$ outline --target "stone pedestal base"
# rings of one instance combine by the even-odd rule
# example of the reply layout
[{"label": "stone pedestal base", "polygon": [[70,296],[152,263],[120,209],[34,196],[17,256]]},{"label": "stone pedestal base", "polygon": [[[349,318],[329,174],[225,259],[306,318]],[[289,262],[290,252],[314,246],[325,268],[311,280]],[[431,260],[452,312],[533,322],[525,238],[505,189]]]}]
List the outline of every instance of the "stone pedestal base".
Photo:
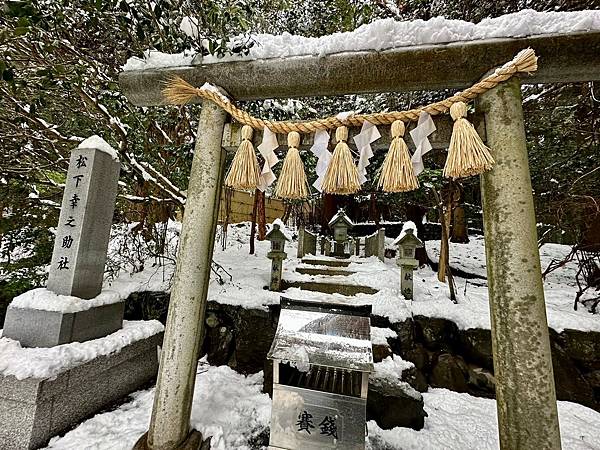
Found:
[{"label": "stone pedestal base", "polygon": [[9,307],[7,311],[4,325],[3,336],[19,341],[22,347],[49,347],[74,342],[82,342],[103,337],[121,329],[125,305],[123,301],[91,308],[86,310],[70,313],[24,308]]},{"label": "stone pedestal base", "polygon": [[162,332],[148,338],[137,341],[122,348],[119,352],[99,357],[61,373],[52,379],[29,378],[18,381],[14,376],[0,376],[0,450],[27,450],[45,446],[51,437],[65,432],[78,423],[143,386],[156,377],[158,366],[158,355],[157,348],[162,342]]},{"label": "stone pedestal base", "polygon": [[[204,440],[202,434],[196,430],[192,430],[186,440],[178,446],[177,446],[175,450],[211,450],[210,442],[211,438]],[[134,446],[132,450],[151,450],[147,442],[147,432],[141,436]]]}]

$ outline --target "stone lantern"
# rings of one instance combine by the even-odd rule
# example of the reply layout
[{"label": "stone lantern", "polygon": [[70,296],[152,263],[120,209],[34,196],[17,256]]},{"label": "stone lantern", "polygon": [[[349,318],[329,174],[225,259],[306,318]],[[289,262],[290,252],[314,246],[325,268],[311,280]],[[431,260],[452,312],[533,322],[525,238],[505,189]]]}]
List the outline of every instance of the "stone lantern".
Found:
[{"label": "stone lantern", "polygon": [[348,230],[352,228],[354,224],[341,208],[328,223],[329,227],[333,230],[334,240],[334,250],[333,255],[337,257],[346,257],[350,256],[345,253],[345,244],[348,239]]},{"label": "stone lantern", "polygon": [[271,230],[266,235],[266,239],[271,242],[271,248],[267,255],[268,258],[272,260],[271,271],[271,276],[269,290],[278,291],[281,289],[282,266],[282,261],[288,257],[284,250],[285,248],[285,242],[290,240],[286,235],[284,231],[284,225],[278,220],[272,224]]},{"label": "stone lantern", "polygon": [[422,241],[414,234],[414,229],[410,228],[403,229],[399,236],[393,243],[398,245],[398,251],[397,264],[400,268],[400,280],[401,292],[406,300],[413,300],[413,272],[418,266],[418,262],[415,256],[416,248],[421,248],[424,246]]}]

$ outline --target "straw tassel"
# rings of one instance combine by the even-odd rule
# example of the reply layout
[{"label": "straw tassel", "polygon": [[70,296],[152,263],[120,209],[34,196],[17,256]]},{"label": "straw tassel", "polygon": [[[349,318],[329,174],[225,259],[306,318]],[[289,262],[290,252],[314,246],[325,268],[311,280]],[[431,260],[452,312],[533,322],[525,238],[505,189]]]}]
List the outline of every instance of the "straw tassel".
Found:
[{"label": "straw tassel", "polygon": [[360,186],[357,167],[354,163],[351,152],[346,141],[348,138],[348,127],[341,126],[336,129],[336,137],[337,143],[325,175],[322,187],[324,192],[332,194],[342,194],[344,195],[356,193],[360,190]]},{"label": "straw tassel", "polygon": [[257,157],[252,142],[253,129],[249,125],[244,125],[241,131],[242,141],[235,155],[225,181],[225,185],[235,189],[251,191],[255,190],[258,184],[260,175]]},{"label": "straw tassel", "polygon": [[456,179],[480,174],[492,168],[495,162],[490,153],[489,149],[482,141],[472,124],[465,118],[467,114],[467,108],[464,102],[457,102],[450,107],[450,114],[454,121],[453,130],[448,151],[448,155],[443,173],[445,177]]},{"label": "straw tassel", "polygon": [[392,123],[391,128],[392,141],[388,152],[382,166],[378,187],[383,189],[386,192],[405,192],[417,189],[419,185],[416,177],[414,171],[407,145],[403,138],[405,131],[405,127],[404,122],[397,120]]},{"label": "straw tassel", "polygon": [[288,199],[303,199],[308,197],[308,186],[304,165],[300,157],[298,147],[300,143],[300,136],[298,132],[293,131],[288,134],[288,144],[289,148],[285,158],[283,164],[276,188],[275,196]]}]

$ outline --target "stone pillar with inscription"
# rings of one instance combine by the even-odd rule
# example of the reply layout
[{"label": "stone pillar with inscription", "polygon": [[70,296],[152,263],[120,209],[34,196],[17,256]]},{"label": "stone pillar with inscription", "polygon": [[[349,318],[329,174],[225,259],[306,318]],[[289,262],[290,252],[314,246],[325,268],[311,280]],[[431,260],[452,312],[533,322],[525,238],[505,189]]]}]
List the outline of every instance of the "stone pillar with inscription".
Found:
[{"label": "stone pillar with inscription", "polygon": [[[15,339],[21,346],[8,345],[9,353],[0,351],[0,360],[8,370],[0,371],[0,449],[29,449],[45,447],[53,436],[63,434],[87,418],[115,403],[155,379],[158,369],[158,346],[162,344],[163,326],[156,321],[131,321],[123,328],[124,301],[115,290],[101,290],[120,167],[117,153],[101,138],[92,135],[72,151],[65,187],[47,288],[33,289],[13,299],[7,311],[1,340]],[[40,361],[51,361],[51,372],[40,365]],[[22,347],[55,347],[60,345],[60,352],[55,348],[38,348],[33,351]],[[23,371],[22,367],[40,367],[40,370]],[[13,375],[17,367],[23,373],[18,378]]]},{"label": "stone pillar with inscription", "polygon": [[4,327],[3,336],[17,340],[25,347],[49,347],[76,341],[80,342],[105,336],[121,328],[125,302],[116,297],[101,293],[108,246],[117,190],[120,165],[117,153],[101,138],[93,136],[72,151],[65,186],[48,281],[47,289],[34,290],[14,299],[7,311]]},{"label": "stone pillar with inscription", "polygon": [[117,155],[109,153],[106,148],[79,148],[72,151],[57,231],[49,277],[47,285],[48,289],[60,295],[68,295],[86,299],[94,298],[101,292],[111,226],[115,205],[120,164]]}]

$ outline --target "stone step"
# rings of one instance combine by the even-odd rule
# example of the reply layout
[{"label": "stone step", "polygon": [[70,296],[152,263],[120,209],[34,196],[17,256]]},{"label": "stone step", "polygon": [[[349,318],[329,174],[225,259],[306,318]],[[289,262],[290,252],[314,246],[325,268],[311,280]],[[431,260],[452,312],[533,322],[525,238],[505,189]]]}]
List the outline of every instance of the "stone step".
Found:
[{"label": "stone step", "polygon": [[348,276],[353,274],[357,272],[351,271],[332,268],[327,269],[307,267],[297,267],[295,271],[301,274],[314,275],[339,276]]},{"label": "stone step", "polygon": [[330,294],[338,293],[347,296],[353,296],[360,293],[370,294],[374,294],[378,292],[378,290],[367,286],[342,284],[340,283],[331,283],[299,281],[291,281],[281,280],[281,286],[282,290],[294,287],[304,290],[319,292]]},{"label": "stone step", "polygon": [[302,259],[302,263],[312,265],[320,265],[332,267],[346,267],[350,265],[351,261],[344,259],[337,260],[331,259],[314,259]]}]

